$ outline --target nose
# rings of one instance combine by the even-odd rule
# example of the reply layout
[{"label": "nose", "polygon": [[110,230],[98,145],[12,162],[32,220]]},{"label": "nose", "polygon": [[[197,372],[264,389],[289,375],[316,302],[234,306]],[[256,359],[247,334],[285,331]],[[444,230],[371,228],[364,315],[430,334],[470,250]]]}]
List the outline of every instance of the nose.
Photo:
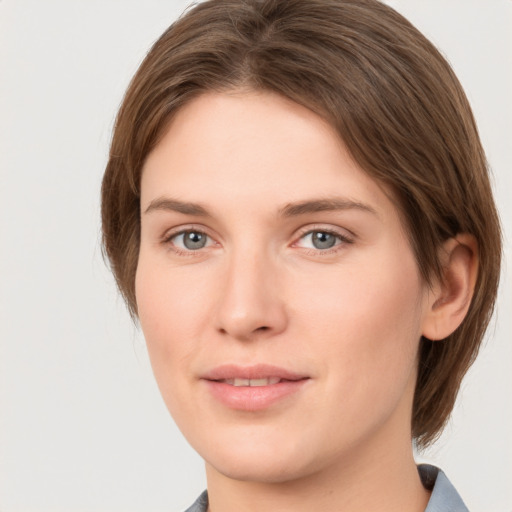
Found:
[{"label": "nose", "polygon": [[217,304],[216,319],[217,330],[222,334],[243,341],[257,339],[269,338],[281,333],[286,329],[288,321],[283,295],[283,291],[280,285],[280,273],[277,265],[271,262],[271,258],[261,253],[244,254],[232,255],[227,264],[225,278]]}]

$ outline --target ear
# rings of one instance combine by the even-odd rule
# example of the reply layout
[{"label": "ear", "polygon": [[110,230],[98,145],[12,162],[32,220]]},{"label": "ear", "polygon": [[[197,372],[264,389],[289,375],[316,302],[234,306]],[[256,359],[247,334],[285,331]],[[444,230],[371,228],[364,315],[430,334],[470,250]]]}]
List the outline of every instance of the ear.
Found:
[{"label": "ear", "polygon": [[446,241],[441,248],[440,257],[443,271],[442,282],[436,282],[432,287],[428,301],[428,307],[422,324],[422,335],[431,340],[442,340],[454,332],[466,316],[473,294],[478,272],[478,245],[475,238],[468,234],[460,234]]}]

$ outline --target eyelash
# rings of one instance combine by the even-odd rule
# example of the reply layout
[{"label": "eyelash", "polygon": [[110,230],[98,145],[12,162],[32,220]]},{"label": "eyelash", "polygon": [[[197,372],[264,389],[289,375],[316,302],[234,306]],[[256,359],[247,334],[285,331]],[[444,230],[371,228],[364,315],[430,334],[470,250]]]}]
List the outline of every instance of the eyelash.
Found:
[{"label": "eyelash", "polygon": [[190,257],[194,257],[201,256],[202,252],[201,249],[195,250],[185,250],[180,248],[173,244],[172,240],[181,235],[188,233],[196,233],[205,236],[211,240],[213,239],[205,230],[201,228],[197,228],[193,226],[190,226],[183,229],[166,233],[162,238],[162,243],[166,246],[176,254],[180,256]]},{"label": "eyelash", "polygon": [[320,249],[304,248],[307,255],[315,256],[319,255],[322,256],[326,256],[334,254],[342,250],[344,246],[349,245],[354,243],[354,237],[333,229],[331,228],[325,228],[321,226],[314,226],[312,227],[308,226],[308,228],[300,234],[296,242],[292,245],[296,245],[299,241],[303,239],[308,235],[315,233],[322,233],[334,236],[337,240],[337,243],[333,247],[325,249]]},{"label": "eyelash", "polygon": [[[292,246],[296,246],[299,241],[314,233],[322,233],[334,236],[338,242],[332,248],[322,249],[302,248],[307,255],[315,255],[327,256],[339,252],[345,245],[354,244],[354,237],[343,234],[337,230],[325,228],[320,226],[309,227],[299,234]],[[203,251],[200,248],[196,250],[191,249],[187,250],[182,249],[173,244],[172,240],[181,235],[188,233],[196,233],[205,236],[211,240],[213,239],[204,229],[191,226],[189,227],[168,233],[162,237],[162,244],[167,245],[177,256],[194,257],[201,256]]]}]

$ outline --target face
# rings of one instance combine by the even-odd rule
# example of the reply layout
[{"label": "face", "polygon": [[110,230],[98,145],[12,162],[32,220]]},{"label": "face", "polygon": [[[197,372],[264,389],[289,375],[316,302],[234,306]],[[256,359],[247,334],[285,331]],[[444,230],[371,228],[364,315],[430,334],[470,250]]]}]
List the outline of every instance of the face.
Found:
[{"label": "face", "polygon": [[239,479],[272,482],[291,480],[359,461],[410,442],[410,420],[416,372],[416,356],[429,298],[391,195],[357,166],[332,128],[313,112],[271,93],[206,93],[182,108],[144,165],[141,188],[141,245],[135,284],[138,311],[156,379],[167,407],[187,439],[207,462],[208,471]]}]

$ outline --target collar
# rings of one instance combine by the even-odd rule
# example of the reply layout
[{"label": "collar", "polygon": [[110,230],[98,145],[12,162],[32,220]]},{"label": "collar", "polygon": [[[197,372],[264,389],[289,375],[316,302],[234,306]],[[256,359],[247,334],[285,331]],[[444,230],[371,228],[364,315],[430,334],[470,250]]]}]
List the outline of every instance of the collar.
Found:
[{"label": "collar", "polygon": [[425,512],[469,512],[466,506],[458,493],[442,470],[434,466],[426,464],[422,464],[418,466],[418,471],[422,482],[425,488],[432,491],[432,493]]}]

